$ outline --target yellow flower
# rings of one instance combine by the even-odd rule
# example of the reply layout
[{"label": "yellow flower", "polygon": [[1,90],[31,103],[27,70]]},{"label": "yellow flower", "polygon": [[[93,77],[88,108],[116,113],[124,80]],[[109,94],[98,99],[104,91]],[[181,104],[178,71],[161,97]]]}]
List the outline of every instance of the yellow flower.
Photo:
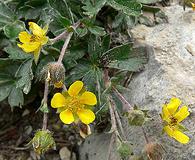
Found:
[{"label": "yellow flower", "polygon": [[36,64],[38,61],[41,49],[41,47],[47,43],[48,41],[48,37],[46,35],[48,28],[48,26],[45,26],[43,29],[39,27],[36,23],[32,22],[29,22],[29,28],[32,33],[32,34],[25,31],[20,32],[19,35],[19,39],[21,43],[17,45],[24,50],[24,52],[28,53],[32,53],[34,54],[34,58]]},{"label": "yellow flower", "polygon": [[190,113],[189,114],[188,107],[186,106],[182,106],[178,111],[178,107],[179,107],[181,103],[180,99],[176,98],[171,98],[170,102],[169,103],[164,105],[163,107],[161,116],[164,121],[166,122],[166,126],[164,126],[164,131],[171,137],[175,139],[181,143],[185,144],[189,142],[189,137],[182,132],[182,128],[185,128],[179,123],[182,121],[187,117],[188,117]]},{"label": "yellow flower", "polygon": [[60,118],[63,123],[67,124],[71,124],[71,123],[80,119],[82,123],[87,124],[88,124],[92,123],[95,119],[95,114],[89,109],[89,105],[90,106],[96,105],[97,101],[95,94],[91,93],[93,92],[85,91],[85,90],[83,86],[83,82],[81,81],[76,81],[69,87],[68,91],[61,94],[62,93],[56,93],[53,97],[51,101],[51,106],[54,108],[58,108],[58,110],[60,113]]},{"label": "yellow flower", "polygon": [[192,3],[191,1],[191,6],[193,10],[194,12],[195,10],[195,3]]}]

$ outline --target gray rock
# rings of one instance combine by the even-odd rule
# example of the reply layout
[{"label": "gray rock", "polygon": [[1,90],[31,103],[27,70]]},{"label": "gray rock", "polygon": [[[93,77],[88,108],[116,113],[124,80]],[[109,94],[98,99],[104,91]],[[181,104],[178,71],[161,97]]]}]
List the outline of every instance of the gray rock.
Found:
[{"label": "gray rock", "polygon": [[[131,104],[135,104],[141,107],[141,108],[150,110],[153,117],[153,121],[146,124],[145,129],[150,139],[160,142],[166,150],[166,160],[191,160],[195,159],[195,143],[194,132],[195,116],[194,112],[195,104],[195,58],[194,54],[195,46],[195,23],[194,12],[190,11],[183,11],[182,6],[171,6],[164,9],[170,23],[155,26],[151,28],[141,25],[137,26],[131,31],[137,41],[145,44],[151,46],[149,56],[149,61],[143,72],[136,74],[135,75],[129,86],[130,93],[125,93],[128,100]],[[185,126],[191,131],[185,133],[191,137],[191,142],[187,145],[182,145],[165,135],[167,134],[162,135],[162,123],[158,115],[161,111],[162,105],[172,97],[179,97],[183,102],[183,104],[188,105],[192,111],[191,116],[184,121]],[[131,127],[125,126],[129,140],[134,143],[134,149],[138,154],[143,150],[144,142],[143,133],[139,127]]]},{"label": "gray rock", "polygon": [[[120,159],[118,154],[116,150],[116,147],[115,142],[111,143],[111,134],[107,133],[103,133],[101,134],[93,134],[90,136],[86,138],[85,142],[81,145],[80,150],[80,160],[118,160]],[[109,155],[108,153],[110,153],[110,157]]]}]

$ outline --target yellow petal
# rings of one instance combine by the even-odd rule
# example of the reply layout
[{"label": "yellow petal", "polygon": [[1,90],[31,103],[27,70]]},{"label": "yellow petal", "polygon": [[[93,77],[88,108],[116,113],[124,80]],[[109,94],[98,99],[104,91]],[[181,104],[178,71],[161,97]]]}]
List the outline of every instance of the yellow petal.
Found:
[{"label": "yellow petal", "polygon": [[167,108],[170,114],[174,114],[178,108],[180,106],[181,102],[179,98],[174,98],[176,97],[172,98],[171,98],[170,102],[167,104]]},{"label": "yellow petal", "polygon": [[44,31],[40,26],[39,27],[36,23],[32,22],[27,23],[29,24],[29,28],[32,32],[34,35],[42,37],[44,35]]},{"label": "yellow petal", "polygon": [[67,110],[61,112],[60,114],[60,118],[63,123],[68,124],[72,124],[70,123],[74,122],[74,117],[72,113],[69,109],[65,109]]},{"label": "yellow petal", "polygon": [[86,92],[83,93],[80,98],[80,103],[89,105],[93,105],[97,104],[97,102],[96,95],[91,92],[86,91]]},{"label": "yellow petal", "polygon": [[78,94],[81,90],[83,87],[83,82],[81,81],[76,81],[69,87],[68,92],[68,93],[70,96],[74,96],[78,95]]},{"label": "yellow petal", "polygon": [[163,105],[162,114],[162,119],[168,122],[169,122],[170,113],[169,112],[167,108],[167,105]]},{"label": "yellow petal", "polygon": [[189,114],[188,107],[186,106],[185,106],[181,107],[181,109],[174,115],[174,119],[175,117],[178,121],[179,122],[180,122],[185,119],[185,118],[189,116],[190,112]]},{"label": "yellow petal", "polygon": [[180,143],[185,144],[189,142],[189,137],[185,135],[185,134],[180,131],[175,129],[176,128],[172,128],[169,126],[165,126],[164,129],[165,132],[171,137],[175,139],[180,142]]},{"label": "yellow petal", "polygon": [[30,41],[30,40],[32,36],[33,35],[31,35],[27,32],[25,31],[21,31],[23,32],[20,32],[18,37],[19,37],[20,42],[25,43],[31,42]]},{"label": "yellow petal", "polygon": [[64,107],[66,103],[66,100],[64,96],[60,93],[56,93],[53,97],[51,101],[51,105],[53,108]]},{"label": "yellow petal", "polygon": [[77,113],[78,116],[82,123],[87,124],[88,124],[92,123],[95,119],[95,115],[91,110],[87,109],[80,109],[82,110],[78,110]]},{"label": "yellow petal", "polygon": [[23,49],[24,51],[24,52],[28,53],[33,52],[40,47],[40,43],[38,42],[33,42],[31,43],[17,44],[18,46],[19,47]]},{"label": "yellow petal", "polygon": [[173,139],[174,138],[181,143],[184,144],[188,143],[190,139],[189,137],[180,131],[179,130],[175,130],[173,135]]},{"label": "yellow petal", "polygon": [[48,42],[49,38],[47,36],[43,36],[41,40],[41,44],[44,45]]},{"label": "yellow petal", "polygon": [[34,52],[34,59],[36,65],[39,59],[41,48],[40,46],[39,48],[37,48]]},{"label": "yellow petal", "polygon": [[170,126],[166,126],[162,129],[171,137],[173,137],[174,131]]},{"label": "yellow petal", "polygon": [[47,32],[49,27],[48,25],[45,25],[43,28],[44,35],[46,35]]}]

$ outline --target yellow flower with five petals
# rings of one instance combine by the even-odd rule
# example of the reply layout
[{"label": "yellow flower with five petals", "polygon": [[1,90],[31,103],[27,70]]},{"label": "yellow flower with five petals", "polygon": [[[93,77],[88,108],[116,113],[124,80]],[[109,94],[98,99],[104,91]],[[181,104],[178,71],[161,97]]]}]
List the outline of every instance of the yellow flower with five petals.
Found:
[{"label": "yellow flower with five petals", "polygon": [[19,47],[23,49],[24,52],[29,53],[33,53],[34,55],[35,64],[36,62],[37,64],[39,57],[42,46],[46,44],[48,41],[48,37],[46,35],[48,28],[48,26],[45,26],[43,29],[35,23],[33,22],[29,22],[29,28],[32,33],[28,33],[27,31],[23,31],[19,33],[19,36],[18,36],[21,43],[22,44],[18,44]]},{"label": "yellow flower with five petals", "polygon": [[58,110],[60,113],[60,118],[62,122],[66,124],[70,124],[80,119],[82,123],[87,124],[88,124],[92,123],[95,119],[95,115],[89,108],[89,106],[92,106],[97,104],[97,100],[95,94],[91,93],[93,92],[85,91],[85,90],[83,86],[83,82],[81,81],[75,81],[69,88],[67,92],[60,93],[56,93],[53,97],[51,101],[51,106],[54,108],[58,108]]},{"label": "yellow flower with five petals", "polygon": [[166,124],[164,127],[164,131],[171,137],[175,139],[180,142],[180,143],[185,144],[189,142],[189,137],[182,132],[182,130],[184,127],[179,123],[189,116],[190,112],[189,114],[188,107],[186,106],[182,106],[178,111],[178,109],[181,104],[181,100],[177,98],[171,98],[170,102],[169,103],[164,105],[163,107],[161,116],[162,118],[166,123]]}]

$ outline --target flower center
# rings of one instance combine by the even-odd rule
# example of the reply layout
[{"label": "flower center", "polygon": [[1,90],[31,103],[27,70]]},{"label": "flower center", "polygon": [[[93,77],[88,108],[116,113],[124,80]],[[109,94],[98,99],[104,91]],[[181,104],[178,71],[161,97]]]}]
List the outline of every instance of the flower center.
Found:
[{"label": "flower center", "polygon": [[40,40],[40,37],[35,35],[32,35],[30,38],[30,42],[35,42]]},{"label": "flower center", "polygon": [[79,97],[75,96],[76,97],[72,97],[69,99],[68,108],[70,110],[73,112],[77,112],[78,109],[82,109],[84,106],[84,105],[80,103]]},{"label": "flower center", "polygon": [[174,117],[170,117],[171,122],[169,123],[173,126],[177,125],[178,120]]}]

